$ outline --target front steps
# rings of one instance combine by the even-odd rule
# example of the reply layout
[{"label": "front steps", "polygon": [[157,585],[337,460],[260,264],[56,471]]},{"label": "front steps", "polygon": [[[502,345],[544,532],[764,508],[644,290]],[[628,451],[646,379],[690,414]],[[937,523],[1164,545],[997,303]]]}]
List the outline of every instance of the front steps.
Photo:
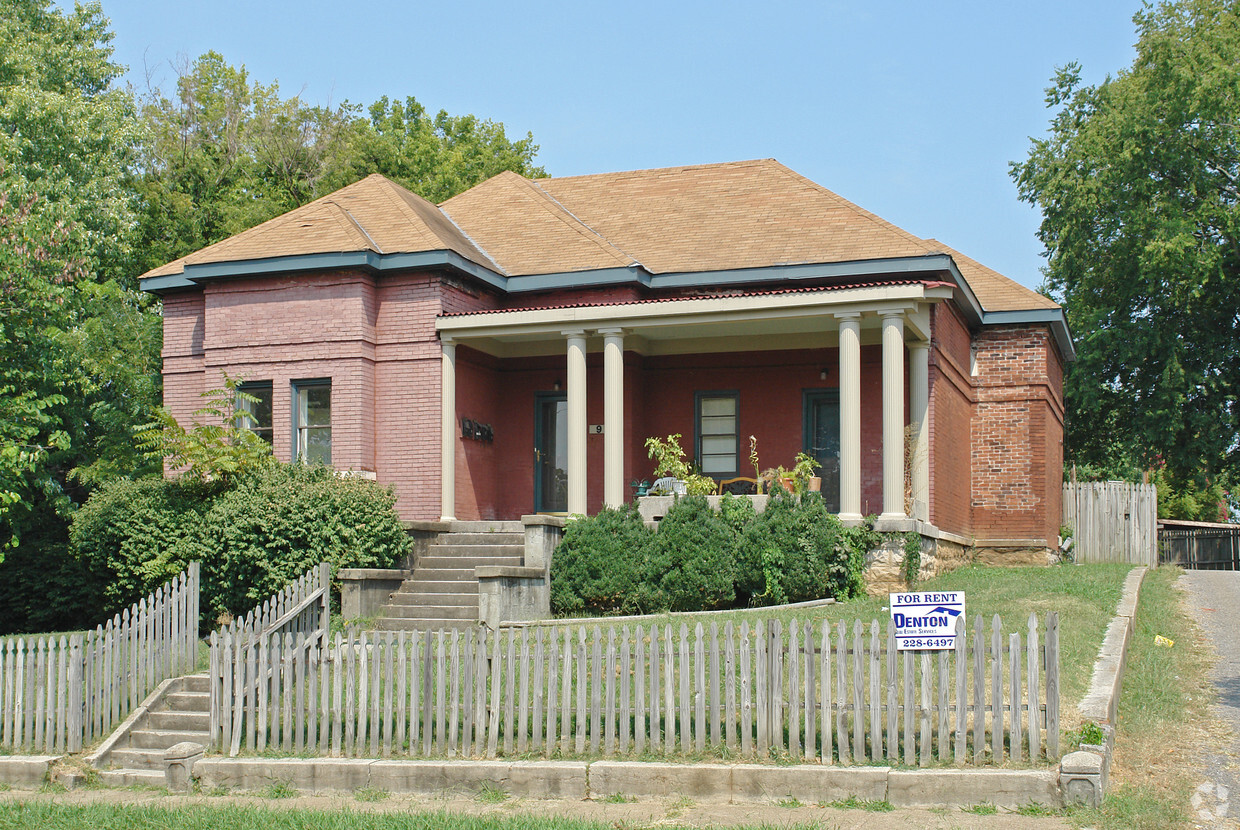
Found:
[{"label": "front steps", "polygon": [[163,751],[178,743],[188,741],[207,746],[209,742],[209,678],[203,673],[173,679],[165,693],[132,727],[129,732],[96,763],[103,767],[99,772],[101,782],[110,786],[126,786],[141,784],[161,787],[165,786]]},{"label": "front steps", "polygon": [[381,608],[376,627],[381,630],[433,630],[441,628],[465,628],[478,624],[478,583],[474,568],[487,565],[520,566],[524,561],[524,527],[520,521],[500,522],[478,522],[452,522],[449,531],[441,532],[436,541],[428,546],[425,554],[418,557],[412,574]]}]

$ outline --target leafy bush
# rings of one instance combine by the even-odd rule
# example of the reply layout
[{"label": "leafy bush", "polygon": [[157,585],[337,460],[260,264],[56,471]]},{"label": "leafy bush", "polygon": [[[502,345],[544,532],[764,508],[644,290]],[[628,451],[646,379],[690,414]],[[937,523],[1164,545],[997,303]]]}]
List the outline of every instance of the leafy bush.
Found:
[{"label": "leafy bush", "polygon": [[828,511],[821,497],[811,493],[797,500],[777,488],[763,513],[757,515],[745,528],[737,559],[737,593],[756,605],[778,604],[829,597],[846,598],[861,592],[863,585],[861,575],[866,547],[857,548],[856,543],[869,541],[858,534],[847,534],[836,516]]},{"label": "leafy bush", "polygon": [[328,468],[273,464],[247,470],[227,484],[192,479],[115,481],[100,488],[74,517],[70,538],[74,553],[103,596],[106,613],[114,613],[181,571],[191,560],[201,561],[203,622],[209,626],[220,613],[242,614],[320,561],[330,562],[333,572],[342,567],[391,567],[407,554],[411,546],[394,510],[395,493],[364,479],[338,476]]},{"label": "leafy bush", "polygon": [[663,608],[673,611],[703,610],[729,606],[735,598],[736,535],[720,515],[710,507],[705,497],[698,495],[678,499],[662,520],[649,548],[646,571],[648,583],[656,588]]},{"label": "leafy bush", "polygon": [[871,522],[845,529],[817,493],[797,499],[778,486],[764,513],[757,515],[751,499],[724,494],[717,513],[701,495],[678,498],[654,533],[646,529],[633,505],[573,520],[553,557],[551,573],[552,611],[561,616],[583,613],[639,613],[706,610],[723,607],[776,604],[829,597],[850,598],[864,591],[863,571],[866,553],[882,542]]},{"label": "leafy bush", "polygon": [[599,613],[642,613],[652,610],[652,594],[645,579],[644,562],[647,548],[653,535],[645,525],[633,504],[616,509],[605,508],[595,516],[575,519],[566,526],[563,539],[554,552],[551,573],[551,604],[553,612],[560,615],[570,615],[584,612]]}]

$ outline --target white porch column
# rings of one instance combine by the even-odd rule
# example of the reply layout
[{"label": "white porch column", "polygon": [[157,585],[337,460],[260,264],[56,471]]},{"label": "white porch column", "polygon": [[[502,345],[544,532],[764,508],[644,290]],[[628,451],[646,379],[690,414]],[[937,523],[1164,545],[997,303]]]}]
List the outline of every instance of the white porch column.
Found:
[{"label": "white porch column", "polygon": [[624,392],[623,331],[617,328],[599,329],[599,333],[604,336],[604,505],[611,507],[620,507],[624,501]]},{"label": "white porch column", "polygon": [[586,336],[583,330],[562,331],[567,338],[567,449],[568,453],[567,482],[567,511],[571,514],[585,514],[587,509],[587,461],[586,457],[587,439],[586,378]]},{"label": "white porch column", "polygon": [[912,498],[913,518],[929,522],[928,428],[928,366],[929,344],[921,342],[909,344],[910,370],[910,397],[911,423],[915,425],[914,444],[912,450]]},{"label": "white porch column", "polygon": [[883,506],[882,518],[904,518],[904,377],[904,353],[903,312],[895,312],[882,315],[882,399],[883,427],[882,466]]},{"label": "white porch column", "polygon": [[861,521],[861,447],[860,434],[861,416],[860,393],[860,323],[859,314],[839,315],[840,404],[840,520]]},{"label": "white porch column", "polygon": [[455,345],[450,338],[444,337],[441,341],[442,356],[441,373],[441,521],[453,521],[455,517],[455,464],[456,416]]}]

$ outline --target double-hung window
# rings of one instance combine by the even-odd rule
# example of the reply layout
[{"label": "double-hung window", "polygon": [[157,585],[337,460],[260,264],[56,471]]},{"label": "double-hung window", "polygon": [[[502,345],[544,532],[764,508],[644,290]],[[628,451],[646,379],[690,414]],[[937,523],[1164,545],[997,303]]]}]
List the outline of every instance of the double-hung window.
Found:
[{"label": "double-hung window", "polygon": [[256,381],[242,383],[237,386],[238,395],[236,405],[241,414],[240,425],[257,435],[270,445],[272,441],[272,411],[273,385],[271,381]]},{"label": "double-hung window", "polygon": [[739,438],[738,433],[738,393],[734,391],[711,391],[696,393],[696,460],[703,474],[717,478],[736,475],[738,468]]},{"label": "double-hung window", "polygon": [[332,460],[331,445],[332,439],[331,416],[331,379],[295,380],[292,387],[294,431],[294,458],[305,463],[319,463],[330,466]]}]

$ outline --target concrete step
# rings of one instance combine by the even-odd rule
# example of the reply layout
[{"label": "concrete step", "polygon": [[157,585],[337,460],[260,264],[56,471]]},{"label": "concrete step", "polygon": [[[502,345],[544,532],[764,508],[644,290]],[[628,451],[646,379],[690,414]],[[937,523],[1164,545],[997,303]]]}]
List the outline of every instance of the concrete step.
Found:
[{"label": "concrete step", "polygon": [[452,592],[426,592],[399,592],[393,595],[388,604],[395,606],[414,606],[419,605],[442,606],[462,606],[477,609],[478,601],[478,593]]},{"label": "concrete step", "polygon": [[449,524],[449,528],[445,533],[524,533],[524,525],[518,520],[508,521],[484,520],[482,521],[454,521]]},{"label": "concrete step", "polygon": [[467,571],[472,579],[472,570],[478,566],[493,565],[508,565],[519,566],[523,564],[523,557],[510,555],[496,554],[498,555],[481,555],[466,557],[444,556],[425,556],[419,559],[413,572],[414,579],[425,570],[444,570]]},{"label": "concrete step", "polygon": [[386,631],[414,630],[423,631],[435,631],[441,629],[449,630],[456,629],[468,629],[478,625],[477,620],[449,619],[445,618],[431,619],[413,619],[386,617],[382,617],[376,620],[376,629]]},{"label": "concrete step", "polygon": [[147,716],[147,722],[145,728],[157,731],[192,731],[205,732],[209,731],[210,717],[209,711],[200,712],[180,711],[152,711]]},{"label": "concrete step", "polygon": [[111,787],[125,787],[137,785],[142,785],[156,787],[162,787],[166,785],[165,773],[161,770],[109,769],[111,770],[99,770],[99,780],[105,785]]},{"label": "concrete step", "polygon": [[478,611],[476,603],[472,606],[459,605],[455,606],[435,605],[386,605],[380,608],[379,616],[386,618],[421,619],[437,619],[444,618],[449,619],[476,620]]},{"label": "concrete step", "polygon": [[[426,557],[444,556],[458,559],[474,557],[493,557],[497,556],[523,558],[524,554],[524,545],[456,545],[432,544],[427,546]],[[416,564],[421,564],[421,560]]]},{"label": "concrete step", "polygon": [[399,591],[393,593],[392,597],[429,593],[446,593],[469,594],[476,596],[478,592],[478,580],[408,580]]},{"label": "concrete step", "polygon": [[163,760],[164,748],[141,748],[128,747],[114,749],[107,757],[107,761],[115,768],[130,770],[152,770],[159,771],[162,775],[165,765]]},{"label": "concrete step", "polygon": [[491,533],[441,533],[433,544],[454,546],[459,545],[493,545],[524,546],[524,533],[513,533],[493,532]]},{"label": "concrete step", "polygon": [[163,700],[167,709],[175,711],[209,712],[210,697],[208,692],[186,692],[182,691],[168,693]]},{"label": "concrete step", "polygon": [[210,743],[208,731],[136,729],[130,733],[129,740],[130,748],[145,749],[166,749],[180,742],[187,741],[201,744],[205,746]]},{"label": "concrete step", "polygon": [[200,693],[208,694],[210,690],[210,684],[208,674],[204,673],[186,676],[182,678],[183,684],[181,691],[185,692]]}]

